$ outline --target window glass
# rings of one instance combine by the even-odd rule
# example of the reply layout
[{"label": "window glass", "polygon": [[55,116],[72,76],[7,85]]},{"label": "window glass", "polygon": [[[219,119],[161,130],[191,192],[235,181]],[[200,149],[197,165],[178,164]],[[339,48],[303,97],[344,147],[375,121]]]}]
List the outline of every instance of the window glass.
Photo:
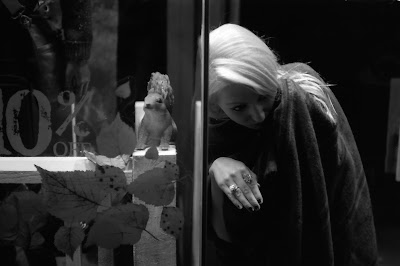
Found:
[{"label": "window glass", "polygon": [[[202,18],[202,1],[130,0],[92,0],[88,1],[74,0],[17,1],[3,0],[0,4],[0,34],[5,37],[0,43],[0,176],[1,200],[10,200],[9,196],[18,191],[27,191],[35,193],[29,195],[39,200],[43,192],[42,178],[36,170],[36,164],[45,170],[56,172],[95,170],[94,166],[88,166],[89,156],[102,162],[113,159],[121,160],[122,156],[127,156],[129,162],[123,170],[129,183],[145,172],[137,162],[144,158],[140,154],[153,145],[148,137],[143,148],[141,138],[167,121],[162,118],[166,108],[173,125],[168,137],[166,149],[160,148],[162,141],[154,145],[158,148],[157,157],[145,158],[151,162],[149,170],[160,167],[161,158],[169,158],[171,150],[175,150],[173,162],[179,168],[179,176],[172,182],[175,189],[172,203],[184,219],[184,224],[175,228],[181,231],[179,235],[157,224],[157,229],[175,237],[173,244],[177,251],[167,255],[181,265],[189,265],[191,260],[194,153],[195,101],[201,100],[194,95],[201,89],[200,62],[198,58]],[[146,258],[150,253],[134,253],[132,246],[125,243],[114,249],[114,255],[99,252],[102,247],[95,250],[82,246],[80,251],[87,263],[100,263],[100,253],[113,257],[117,265],[146,265]],[[48,244],[51,250],[49,260],[65,258],[65,250],[60,250],[52,238],[66,221],[49,212],[53,220],[43,228],[50,226],[49,238],[37,245]],[[143,104],[148,104],[147,99],[152,104],[165,104],[161,109],[147,109],[150,122],[139,127],[146,115]],[[161,101],[153,95],[156,88],[165,86],[167,90]],[[91,227],[90,221],[78,221],[87,234]],[[5,249],[16,250],[16,241],[7,242]],[[32,257],[28,247],[25,251],[28,260],[41,257]],[[130,194],[126,202],[131,203],[134,192]],[[170,106],[165,103],[165,97],[173,97],[168,99]],[[15,254],[11,252],[10,259],[15,259]],[[139,131],[146,126],[144,133]],[[135,156],[142,158],[135,161]]]}]

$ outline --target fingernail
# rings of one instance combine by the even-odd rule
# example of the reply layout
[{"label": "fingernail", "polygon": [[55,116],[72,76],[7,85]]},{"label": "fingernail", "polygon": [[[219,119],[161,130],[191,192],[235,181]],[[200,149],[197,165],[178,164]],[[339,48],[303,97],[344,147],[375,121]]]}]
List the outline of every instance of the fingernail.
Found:
[{"label": "fingernail", "polygon": [[255,209],[257,212],[260,208],[261,207],[257,205],[256,207],[255,205]]},{"label": "fingernail", "polygon": [[261,199],[257,199],[257,202],[260,204],[262,204],[262,200]]},{"label": "fingernail", "polygon": [[236,205],[238,209],[242,209],[242,206],[240,205]]},{"label": "fingernail", "polygon": [[254,209],[251,207],[247,208],[249,210],[247,211],[254,212]]}]

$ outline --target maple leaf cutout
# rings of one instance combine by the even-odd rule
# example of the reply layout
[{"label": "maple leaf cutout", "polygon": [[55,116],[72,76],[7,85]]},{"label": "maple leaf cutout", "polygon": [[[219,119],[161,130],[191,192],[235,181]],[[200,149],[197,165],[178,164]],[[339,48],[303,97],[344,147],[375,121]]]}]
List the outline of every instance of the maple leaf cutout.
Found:
[{"label": "maple leaf cutout", "polygon": [[175,192],[174,181],[178,178],[174,167],[172,167],[173,164],[167,161],[164,168],[154,168],[145,172],[137,177],[127,188],[128,192],[132,194],[136,197],[148,204],[151,204],[155,206],[162,206],[170,204],[174,198]]},{"label": "maple leaf cutout", "polygon": [[78,227],[67,227],[63,226],[59,228],[54,237],[54,243],[57,249],[66,254],[72,259],[73,255],[75,251],[82,242],[84,239],[85,235],[82,229]]},{"label": "maple leaf cutout", "polygon": [[81,222],[88,222],[94,219],[96,215],[98,207],[101,207],[104,200],[111,193],[113,199],[120,197],[124,194],[126,184],[124,172],[119,168],[108,166],[97,166],[95,171],[52,172],[35,165],[42,178],[42,182],[44,190],[44,197],[49,212],[53,215],[63,220],[65,225],[75,224]]}]

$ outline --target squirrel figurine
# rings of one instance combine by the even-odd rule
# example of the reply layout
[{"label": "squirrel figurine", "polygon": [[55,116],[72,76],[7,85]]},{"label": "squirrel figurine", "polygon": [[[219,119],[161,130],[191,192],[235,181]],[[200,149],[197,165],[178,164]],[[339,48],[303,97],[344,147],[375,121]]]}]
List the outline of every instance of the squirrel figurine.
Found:
[{"label": "squirrel figurine", "polygon": [[149,147],[159,147],[163,150],[167,150],[169,147],[169,143],[174,130],[176,131],[176,125],[171,115],[174,101],[173,90],[170,84],[169,77],[158,72],[152,73],[147,89],[148,93],[144,100],[144,115],[138,129],[138,139],[136,149],[141,150]]}]

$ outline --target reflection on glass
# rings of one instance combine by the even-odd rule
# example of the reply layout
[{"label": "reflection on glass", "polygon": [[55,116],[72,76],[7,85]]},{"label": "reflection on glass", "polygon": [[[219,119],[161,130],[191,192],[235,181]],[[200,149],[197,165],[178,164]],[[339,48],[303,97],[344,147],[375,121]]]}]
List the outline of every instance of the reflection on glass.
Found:
[{"label": "reflection on glass", "polygon": [[[3,21],[2,26],[4,33],[13,37],[6,40],[2,45],[1,62],[2,122],[1,151],[3,156],[82,156],[84,150],[103,153],[116,153],[109,148],[112,144],[104,144],[104,135],[110,132],[110,125],[116,118],[116,106],[114,90],[116,76],[115,71],[117,34],[117,14],[116,5],[106,7],[98,1],[77,1],[69,3],[65,1],[30,1],[16,10],[12,9],[12,1],[4,1],[5,5],[1,8]],[[19,19],[12,18],[19,15]]]},{"label": "reflection on glass", "polygon": [[[194,147],[194,118],[195,58],[201,23],[200,1],[80,0],[65,0],[25,1],[3,0],[0,4],[0,33],[6,37],[0,44],[0,167],[1,199],[8,203],[0,208],[1,217],[15,217],[17,212],[25,213],[30,205],[45,199],[46,208],[43,213],[31,212],[29,218],[36,215],[41,224],[32,224],[32,238],[19,242],[13,238],[0,249],[9,251],[10,265],[17,258],[16,253],[31,263],[36,260],[43,265],[56,265],[82,262],[83,265],[113,265],[147,265],[153,260],[185,265],[190,264]],[[143,244],[143,240],[149,240],[152,244]],[[14,203],[21,202],[18,209]]]}]

